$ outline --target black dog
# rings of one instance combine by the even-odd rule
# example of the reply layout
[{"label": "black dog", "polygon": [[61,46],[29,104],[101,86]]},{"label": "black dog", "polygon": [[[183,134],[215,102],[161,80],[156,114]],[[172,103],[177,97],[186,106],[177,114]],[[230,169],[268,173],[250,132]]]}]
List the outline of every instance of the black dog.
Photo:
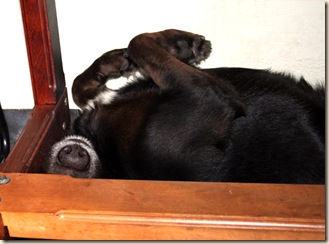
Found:
[{"label": "black dog", "polygon": [[[176,30],[167,30],[162,32],[141,34],[134,38],[126,49],[113,50],[100,57],[85,71],[75,79],[72,90],[74,101],[83,109],[83,113],[76,120],[73,126],[73,136],[69,136],[53,146],[51,158],[46,172],[67,174],[77,177],[94,177],[132,179],[242,182],[324,184],[325,177],[325,92],[323,87],[313,88],[303,79],[297,80],[288,75],[261,70],[234,68],[200,69],[194,67],[211,54],[211,44],[200,35]],[[129,84],[116,91],[108,89],[105,84],[108,80],[133,75],[137,70],[141,75]]]}]

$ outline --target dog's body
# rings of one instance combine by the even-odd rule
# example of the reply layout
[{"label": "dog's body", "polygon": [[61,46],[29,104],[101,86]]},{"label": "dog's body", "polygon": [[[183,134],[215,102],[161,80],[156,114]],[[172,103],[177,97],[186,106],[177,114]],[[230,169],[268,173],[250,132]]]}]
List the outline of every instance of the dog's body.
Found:
[{"label": "dog's body", "polygon": [[[268,71],[238,68],[223,68],[203,70],[192,67],[209,56],[211,49],[210,43],[199,35],[175,30],[167,30],[162,32],[142,34],[134,38],[127,49],[114,50],[105,54],[95,61],[86,71],[76,78],[72,89],[75,102],[84,109],[73,125],[73,134],[81,136],[75,141],[69,140],[54,145],[49,167],[45,170],[50,173],[64,173],[79,177],[96,177],[130,179],[250,182],[323,184],[325,180],[325,95],[323,87],[314,89],[302,79],[298,81],[293,77]],[[117,91],[112,91],[105,87],[106,80],[130,75],[138,70],[144,75]],[[78,141],[87,138],[91,144],[77,146]],[[99,158],[89,156],[95,150]],[[92,165],[96,170],[90,170]]]}]

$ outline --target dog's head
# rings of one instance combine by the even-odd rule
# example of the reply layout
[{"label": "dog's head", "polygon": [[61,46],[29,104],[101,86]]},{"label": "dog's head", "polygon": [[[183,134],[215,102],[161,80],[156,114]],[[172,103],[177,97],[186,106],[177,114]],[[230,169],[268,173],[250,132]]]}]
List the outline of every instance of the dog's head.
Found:
[{"label": "dog's head", "polygon": [[45,168],[45,173],[60,174],[64,174],[79,178],[96,178],[101,176],[101,164],[99,159],[95,151],[93,146],[89,140],[81,136],[73,135],[66,137],[62,140],[54,144],[51,149],[49,161]]}]

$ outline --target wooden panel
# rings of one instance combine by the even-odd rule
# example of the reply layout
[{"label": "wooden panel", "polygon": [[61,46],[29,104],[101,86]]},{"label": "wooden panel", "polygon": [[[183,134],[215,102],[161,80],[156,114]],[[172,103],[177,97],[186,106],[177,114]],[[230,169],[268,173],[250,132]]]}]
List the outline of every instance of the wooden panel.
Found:
[{"label": "wooden panel", "polygon": [[[8,228],[4,226],[1,215],[0,216],[0,240],[6,240],[10,239],[9,234],[7,229]],[[1,197],[0,199],[1,201]]]},{"label": "wooden panel", "polygon": [[252,239],[299,240],[303,239],[324,240],[325,236],[325,187],[320,185],[243,184],[233,183],[213,183],[111,180],[91,179],[75,179],[68,176],[33,174],[6,174],[11,180],[9,184],[0,186],[2,200],[0,208],[4,224],[8,229],[10,236],[15,237],[85,240],[96,239],[150,239],[202,240],[223,239],[248,240]]},{"label": "wooden panel", "polygon": [[62,127],[65,125],[65,129],[70,127],[70,117],[61,58],[55,3],[54,0],[21,0],[21,8],[27,49],[35,104],[30,117],[19,138],[4,163],[0,164],[0,172],[40,172],[43,163],[46,161],[50,147],[63,136],[65,132]]},{"label": "wooden panel", "polygon": [[62,65],[57,23],[56,12],[54,0],[21,0],[21,6],[25,35],[32,85],[35,105],[40,105],[55,104],[62,94],[65,86],[64,75],[62,69]]},{"label": "wooden panel", "polygon": [[67,93],[65,91],[57,105],[36,105],[32,111],[29,119],[21,134],[4,163],[0,164],[0,172],[39,172],[43,163],[46,161],[50,147],[57,141],[61,139],[65,132],[63,128],[63,123],[65,123],[65,129],[70,126],[70,119],[69,108],[67,102]]}]

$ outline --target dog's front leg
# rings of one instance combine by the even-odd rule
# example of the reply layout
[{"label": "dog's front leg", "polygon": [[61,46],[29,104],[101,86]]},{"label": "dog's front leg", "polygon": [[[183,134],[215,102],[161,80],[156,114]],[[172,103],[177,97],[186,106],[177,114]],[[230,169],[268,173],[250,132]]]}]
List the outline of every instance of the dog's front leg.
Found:
[{"label": "dog's front leg", "polygon": [[[187,32],[172,29],[154,33],[146,33],[139,35],[132,39],[128,47],[128,53],[130,58],[140,67],[148,73],[157,85],[161,88],[175,87],[179,86],[176,81],[184,78],[184,81],[202,77],[208,75],[193,67],[209,56],[211,51],[211,43],[202,36]],[[186,85],[190,85],[188,82]]]},{"label": "dog's front leg", "polygon": [[117,49],[105,53],[94,61],[93,64],[82,73],[74,80],[72,88],[72,92],[74,101],[80,108],[86,108],[89,101],[91,101],[106,89],[106,82],[110,79],[114,79],[118,78],[122,76],[129,76],[130,72],[135,68],[135,65],[131,62],[127,56],[127,49]]},{"label": "dog's front leg", "polygon": [[[239,99],[238,95],[232,86],[223,80],[216,78],[205,72],[193,66],[199,63],[210,55],[211,49],[211,43],[202,36],[188,32],[171,29],[159,32],[140,34],[131,40],[128,47],[128,54],[130,59],[147,73],[161,89],[181,89],[189,92],[189,94],[193,94],[205,103],[220,103],[222,108],[226,108],[233,111],[233,118],[244,114],[245,110],[244,106]],[[211,98],[209,102],[207,98]]]}]

